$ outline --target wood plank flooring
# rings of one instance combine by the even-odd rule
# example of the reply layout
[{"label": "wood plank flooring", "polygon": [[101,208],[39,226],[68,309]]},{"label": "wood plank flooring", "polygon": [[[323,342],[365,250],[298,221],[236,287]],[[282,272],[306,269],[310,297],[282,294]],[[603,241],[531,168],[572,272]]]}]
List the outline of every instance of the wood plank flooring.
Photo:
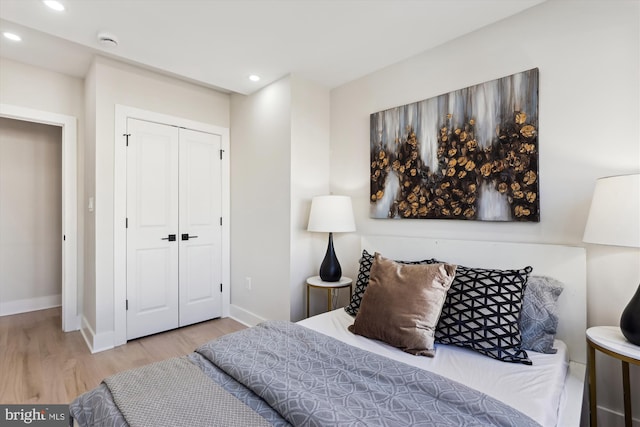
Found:
[{"label": "wood plank flooring", "polygon": [[97,386],[103,378],[118,372],[147,364],[190,353],[198,346],[214,338],[245,328],[245,326],[229,318],[213,320],[131,341],[126,344],[107,351],[91,354],[79,331],[64,333],[61,328],[61,308],[52,309],[0,317],[0,404],[13,404],[39,403],[44,404],[68,404],[77,396]]}]

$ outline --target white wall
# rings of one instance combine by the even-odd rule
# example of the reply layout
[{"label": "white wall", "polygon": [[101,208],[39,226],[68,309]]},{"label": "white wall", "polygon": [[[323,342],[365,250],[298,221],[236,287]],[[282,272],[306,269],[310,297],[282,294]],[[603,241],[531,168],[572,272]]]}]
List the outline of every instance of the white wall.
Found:
[{"label": "white wall", "polygon": [[78,300],[78,313],[81,307],[84,271],[84,212],[82,208],[82,196],[84,189],[84,81],[80,79],[0,57],[0,103],[53,113],[76,117],[78,125],[77,134],[77,188],[79,201],[77,214],[78,234],[77,254]]},{"label": "white wall", "polygon": [[[291,237],[290,264],[291,277],[290,296],[290,320],[297,321],[306,317],[306,278],[317,275],[320,264],[324,256],[328,237],[326,233],[311,233],[306,231],[312,196],[329,194],[330,132],[330,93],[328,89],[300,78],[294,74],[291,78],[292,89],[291,94],[292,103],[291,114]],[[324,291],[321,291],[319,296],[314,294],[310,300],[313,310],[318,305],[326,311],[326,300],[322,299]]]},{"label": "white wall", "polygon": [[[314,236],[305,231],[312,196],[328,193],[329,151],[329,90],[292,74],[249,96],[233,95],[231,99],[231,193],[232,279],[231,314],[249,325],[265,319],[299,320],[305,316],[305,279],[316,273],[322,255],[315,251],[314,240],[324,236]],[[247,277],[251,279],[251,290],[246,288]]]},{"label": "white wall", "polygon": [[0,102],[44,111],[77,117],[79,121],[83,116],[84,109],[83,92],[83,80],[77,78],[0,57]]},{"label": "white wall", "polygon": [[[230,131],[231,149],[231,315],[251,325],[263,319],[288,319],[290,299],[289,285],[290,281],[289,263],[290,239],[290,204],[291,114],[291,88],[290,77],[286,77],[249,96],[235,94],[231,96],[231,127]],[[247,277],[251,282],[251,290],[246,287]]]},{"label": "white wall", "polygon": [[[412,235],[458,239],[556,243],[583,246],[582,237],[595,180],[600,176],[640,172],[640,4],[636,1],[549,1],[522,13],[335,89],[331,92],[331,191],[353,196],[358,233]],[[369,115],[374,112],[428,98],[535,67],[539,67],[539,121],[541,221],[537,223],[485,223],[474,221],[403,220],[374,220],[369,218]],[[600,247],[588,245],[588,321],[590,325],[617,324],[620,313],[640,282],[640,254],[638,250]],[[621,412],[622,403],[619,365],[603,358],[598,358],[599,404]],[[346,273],[356,273],[359,243],[356,235],[347,235],[340,243],[350,247]],[[640,396],[640,369],[632,367],[633,396]],[[616,425],[621,419],[603,419],[603,425]],[[640,417],[640,405],[635,405],[635,417]]]},{"label": "white wall", "polygon": [[96,234],[95,225],[95,210],[91,212],[87,209],[88,202],[95,194],[96,137],[96,65],[92,63],[85,77],[85,124],[84,129],[85,133],[84,186],[80,207],[85,218],[84,237],[84,281],[81,313],[84,318],[82,322],[95,326],[96,322],[95,273],[95,238]]},{"label": "white wall", "polygon": [[0,117],[0,315],[4,315],[58,306],[61,304],[62,284],[62,136],[60,127]]},{"label": "white wall", "polygon": [[[95,336],[91,339],[98,348],[113,340],[114,322],[114,302],[113,297],[114,281],[114,145],[122,136],[114,135],[115,121],[115,105],[118,104],[229,128],[229,96],[223,93],[97,56],[87,76],[86,112],[92,119],[87,122],[88,139],[92,146],[88,153],[92,158],[87,164],[95,164],[92,177],[87,179],[88,186],[87,197],[93,196],[95,201],[95,213],[87,227],[87,254],[94,252],[96,258],[87,260],[87,270],[91,276],[87,278],[83,326],[83,333]],[[90,235],[95,229],[95,236]]]}]

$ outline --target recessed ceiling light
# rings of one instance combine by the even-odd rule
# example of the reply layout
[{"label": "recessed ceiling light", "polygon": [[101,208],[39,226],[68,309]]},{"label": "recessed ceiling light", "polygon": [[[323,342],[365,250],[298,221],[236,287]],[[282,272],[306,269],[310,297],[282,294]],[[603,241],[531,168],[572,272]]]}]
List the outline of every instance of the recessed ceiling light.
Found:
[{"label": "recessed ceiling light", "polygon": [[54,0],[43,0],[43,3],[50,8],[56,11],[64,11],[65,9],[64,5],[58,1]]},{"label": "recessed ceiling light", "polygon": [[22,40],[20,36],[16,34],[9,32],[3,32],[3,36],[8,39],[14,41],[20,41]]},{"label": "recessed ceiling light", "polygon": [[249,79],[254,82],[256,82],[260,80],[260,76],[253,74],[249,76]]}]

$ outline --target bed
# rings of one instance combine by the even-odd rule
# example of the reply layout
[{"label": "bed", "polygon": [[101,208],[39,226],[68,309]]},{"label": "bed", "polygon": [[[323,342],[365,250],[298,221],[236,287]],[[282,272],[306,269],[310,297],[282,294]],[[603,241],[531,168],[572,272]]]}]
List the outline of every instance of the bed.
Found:
[{"label": "bed", "polygon": [[363,236],[360,249],[371,254],[378,253],[393,260],[415,261],[432,259],[457,265],[507,270],[531,265],[531,275],[552,277],[565,285],[557,301],[559,320],[553,343],[554,353],[527,352],[526,363],[510,363],[481,354],[470,348],[436,342],[433,357],[416,356],[378,340],[373,340],[348,331],[355,319],[342,308],[298,322],[268,322],[207,343],[190,355],[118,374],[71,402],[70,411],[76,425],[239,425],[505,425],[579,426],[582,412],[586,351],[584,337],[586,325],[586,262],[584,249],[565,246],[378,236]]}]

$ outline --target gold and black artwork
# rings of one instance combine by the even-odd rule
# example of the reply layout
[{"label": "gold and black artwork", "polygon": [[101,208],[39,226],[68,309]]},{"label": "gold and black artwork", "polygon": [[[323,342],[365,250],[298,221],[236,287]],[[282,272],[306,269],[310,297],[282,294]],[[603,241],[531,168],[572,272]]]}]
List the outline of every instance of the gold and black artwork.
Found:
[{"label": "gold and black artwork", "polygon": [[536,68],[418,102],[371,114],[370,121],[371,174],[370,200],[371,218],[385,218],[458,219],[492,221],[525,221],[536,222],[540,221],[538,157],[538,69]]}]

